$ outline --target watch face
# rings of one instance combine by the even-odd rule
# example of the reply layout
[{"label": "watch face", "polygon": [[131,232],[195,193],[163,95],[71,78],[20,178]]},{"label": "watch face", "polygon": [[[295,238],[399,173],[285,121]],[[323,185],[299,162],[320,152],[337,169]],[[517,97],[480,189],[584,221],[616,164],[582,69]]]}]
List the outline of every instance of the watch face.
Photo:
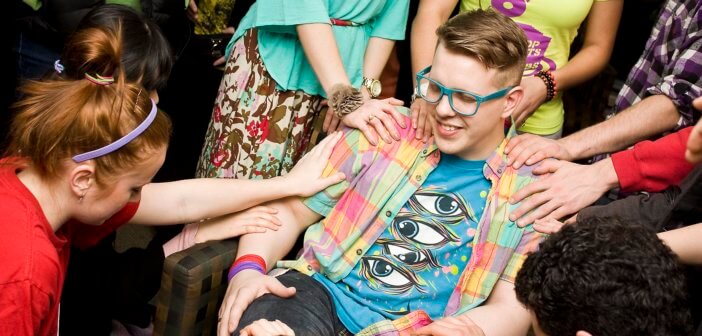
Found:
[{"label": "watch face", "polygon": [[371,83],[371,91],[370,93],[375,97],[376,97],[381,94],[382,87],[379,81],[376,80]]}]

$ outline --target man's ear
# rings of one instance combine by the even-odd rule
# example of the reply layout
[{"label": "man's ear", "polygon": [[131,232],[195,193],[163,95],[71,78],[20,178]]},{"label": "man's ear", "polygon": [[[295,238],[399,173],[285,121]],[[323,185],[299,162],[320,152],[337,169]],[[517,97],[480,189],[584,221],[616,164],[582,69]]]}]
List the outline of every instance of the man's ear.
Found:
[{"label": "man's ear", "polygon": [[89,161],[84,163],[79,164],[72,168],[70,172],[70,181],[69,181],[71,190],[76,196],[80,198],[84,197],[88,190],[92,187],[95,182],[95,167],[92,161]]},{"label": "man's ear", "polygon": [[508,119],[512,114],[521,101],[523,97],[524,93],[522,86],[516,86],[509,91],[506,95],[504,101],[504,105],[503,112],[501,116],[504,119]]},{"label": "man's ear", "polygon": [[574,336],[591,336],[593,335],[588,332],[580,330],[581,331],[576,332],[576,335]]}]

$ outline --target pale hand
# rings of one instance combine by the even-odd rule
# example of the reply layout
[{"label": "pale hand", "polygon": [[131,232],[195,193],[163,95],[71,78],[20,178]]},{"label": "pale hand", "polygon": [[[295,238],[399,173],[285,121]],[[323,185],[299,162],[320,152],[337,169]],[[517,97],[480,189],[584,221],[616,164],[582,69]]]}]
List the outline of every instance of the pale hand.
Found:
[{"label": "pale hand", "polygon": [[190,0],[187,7],[186,14],[189,19],[193,22],[196,23],[199,21],[198,10],[196,2],[196,0]]},{"label": "pale hand", "polygon": [[270,230],[277,231],[283,223],[276,217],[277,210],[273,208],[264,206],[257,206],[243,211],[207,220],[199,224],[198,230],[195,236],[195,243],[200,243],[215,240],[221,240],[239,236],[246,234],[267,232],[265,230]]},{"label": "pale hand", "polygon": [[568,161],[572,161],[573,157],[560,141],[546,138],[531,134],[522,134],[510,139],[504,151],[508,158],[507,164],[512,166],[513,168],[518,169],[524,164],[529,165],[535,164],[547,158],[553,158]]},{"label": "pale hand", "polygon": [[295,334],[293,330],[284,323],[278,320],[272,321],[261,319],[254,322],[240,331],[240,336],[294,336]]},{"label": "pale hand", "polygon": [[312,196],[318,192],[325,189],[330,186],[343,181],[345,177],[343,173],[338,173],[324,178],[322,175],[335,146],[344,133],[336,132],[329,135],[300,159],[289,173],[279,178],[286,180],[284,185],[294,191],[296,195],[304,197]]},{"label": "pale hand", "polygon": [[295,287],[286,287],[276,278],[258,272],[254,270],[243,270],[233,277],[229,284],[219,314],[218,336],[228,336],[236,329],[243,313],[246,309],[254,300],[263,295],[269,293],[283,298],[287,298],[295,295],[296,291]]},{"label": "pale hand", "polygon": [[395,124],[397,123],[402,128],[406,128],[405,118],[403,114],[395,109],[398,106],[402,106],[403,102],[394,98],[381,99],[383,100],[371,99],[366,101],[356,110],[345,116],[341,122],[348,127],[359,129],[373,146],[378,144],[378,136],[387,143],[391,143],[395,140],[400,140],[400,136]]},{"label": "pale hand", "polygon": [[445,317],[415,331],[412,335],[419,336],[431,335],[434,336],[485,336],[484,331],[467,316],[464,314],[456,317]]},{"label": "pale hand", "polygon": [[425,143],[431,137],[433,133],[431,119],[432,117],[429,111],[430,109],[427,102],[420,98],[416,98],[410,107],[411,111],[412,127],[416,129],[415,138],[418,139],[422,139]]},{"label": "pale hand", "polygon": [[539,77],[533,76],[527,76],[522,78],[520,85],[523,89],[524,95],[512,114],[512,118],[516,127],[521,127],[524,123],[536,110],[539,106],[545,102],[547,91],[545,83]]},{"label": "pale hand", "polygon": [[[689,137],[687,145],[687,149],[685,155],[687,160],[692,163],[699,163],[702,159],[702,121],[700,119],[694,127]],[[698,110],[702,111],[702,96],[693,101],[693,106]]]},{"label": "pale hand", "polygon": [[[532,171],[535,175],[541,175],[538,180],[517,191],[510,199],[510,203],[515,204],[521,202],[518,208],[510,214],[510,220],[515,221],[519,227],[523,227],[540,219],[559,219],[578,212],[583,208],[590,205],[611,188],[603,180],[604,173],[598,165],[581,165],[569,162],[549,159],[544,161]],[[614,174],[613,167],[610,173]]]}]

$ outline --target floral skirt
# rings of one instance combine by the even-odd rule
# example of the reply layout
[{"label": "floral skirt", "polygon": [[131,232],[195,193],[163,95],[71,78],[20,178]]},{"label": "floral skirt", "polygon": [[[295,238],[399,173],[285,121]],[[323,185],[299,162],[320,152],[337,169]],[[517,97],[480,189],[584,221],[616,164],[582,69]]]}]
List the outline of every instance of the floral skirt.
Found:
[{"label": "floral skirt", "polygon": [[251,29],[235,42],[225,68],[197,169],[197,177],[241,178],[252,179],[269,178],[285,174],[291,170],[293,166],[313,144],[312,138],[314,126],[321,117],[322,97],[310,95],[301,91],[276,91],[276,83],[269,75],[260,57],[256,29]]}]

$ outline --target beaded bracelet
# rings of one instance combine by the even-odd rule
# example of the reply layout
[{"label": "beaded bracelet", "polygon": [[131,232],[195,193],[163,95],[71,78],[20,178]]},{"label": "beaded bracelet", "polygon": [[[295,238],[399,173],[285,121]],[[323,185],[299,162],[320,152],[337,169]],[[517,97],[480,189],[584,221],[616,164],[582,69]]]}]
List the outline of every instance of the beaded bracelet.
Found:
[{"label": "beaded bracelet", "polygon": [[551,71],[542,70],[535,75],[542,80],[546,86],[547,92],[546,96],[545,101],[549,101],[553,99],[556,95],[557,91],[557,84],[554,76]]},{"label": "beaded bracelet", "polygon": [[261,273],[265,275],[267,269],[265,260],[261,257],[257,255],[251,254],[247,254],[236,259],[230,268],[227,277],[229,282],[235,275],[244,270],[256,270]]}]

